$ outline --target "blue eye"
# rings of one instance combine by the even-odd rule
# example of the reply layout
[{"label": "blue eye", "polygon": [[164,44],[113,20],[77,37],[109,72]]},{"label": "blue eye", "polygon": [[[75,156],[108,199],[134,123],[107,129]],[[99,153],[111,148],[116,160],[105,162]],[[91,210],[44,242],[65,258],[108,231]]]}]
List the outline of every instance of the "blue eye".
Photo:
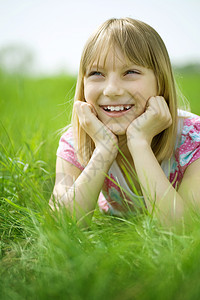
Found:
[{"label": "blue eye", "polygon": [[89,76],[101,76],[103,74],[101,72],[95,71],[91,71],[93,72],[89,73]]},{"label": "blue eye", "polygon": [[125,75],[132,74],[140,74],[138,71],[134,70],[129,70],[127,71],[126,71]]}]

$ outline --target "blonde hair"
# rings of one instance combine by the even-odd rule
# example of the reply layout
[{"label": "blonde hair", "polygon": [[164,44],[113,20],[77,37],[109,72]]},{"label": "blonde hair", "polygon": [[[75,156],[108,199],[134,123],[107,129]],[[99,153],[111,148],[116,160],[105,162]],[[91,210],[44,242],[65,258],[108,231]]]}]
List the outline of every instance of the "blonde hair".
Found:
[{"label": "blonde hair", "polygon": [[[106,21],[92,35],[88,40],[83,50],[81,59],[75,94],[74,101],[85,101],[84,96],[84,77],[86,72],[86,68],[90,66],[94,61],[99,60],[104,50],[105,55],[105,59],[111,45],[113,45],[120,48],[126,60],[130,61],[137,65],[152,69],[157,80],[158,90],[158,95],[163,96],[167,102],[172,118],[172,125],[153,138],[151,146],[154,153],[159,163],[161,163],[163,159],[170,158],[173,152],[177,133],[177,96],[175,86],[175,81],[173,76],[172,69],[168,53],[164,43],[158,33],[150,26],[140,21],[129,18],[117,19],[113,18]],[[78,117],[73,107],[72,116],[72,124],[75,143],[75,147],[79,161],[85,166],[88,162],[94,149],[94,143],[80,125]]]}]

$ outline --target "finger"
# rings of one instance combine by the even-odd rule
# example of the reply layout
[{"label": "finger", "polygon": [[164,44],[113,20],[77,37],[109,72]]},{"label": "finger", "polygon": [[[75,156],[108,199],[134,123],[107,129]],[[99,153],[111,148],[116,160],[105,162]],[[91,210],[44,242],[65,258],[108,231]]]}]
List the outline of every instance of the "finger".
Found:
[{"label": "finger", "polygon": [[92,111],[93,107],[93,106],[87,103],[81,101],[77,101],[76,108],[79,119],[80,124],[93,140],[97,142],[97,141],[101,141],[105,139],[106,137],[110,139],[111,137],[112,139],[112,134],[108,128],[100,121]]},{"label": "finger", "polygon": [[162,119],[164,123],[167,127],[171,125],[172,123],[172,119],[170,111],[167,103],[164,97],[160,96],[155,97],[157,98],[157,102],[160,108],[160,113],[162,117]]},{"label": "finger", "polygon": [[97,116],[97,113],[94,106],[93,105],[88,103],[88,105],[91,109],[92,113],[96,114],[94,115]]},{"label": "finger", "polygon": [[94,121],[94,117],[96,119],[97,114],[94,108],[91,104],[85,103],[81,105],[81,110],[83,115],[84,114],[85,117],[91,119],[91,117]]},{"label": "finger", "polygon": [[158,101],[159,100],[155,98],[157,97],[150,97],[147,104],[147,110],[152,113],[154,114],[152,115],[156,115],[160,113],[160,109]]},{"label": "finger", "polygon": [[102,122],[95,116],[97,115],[92,112],[93,108],[92,105],[86,104],[88,103],[82,103],[80,107],[80,119],[78,120],[82,121],[82,124],[81,124],[85,129],[88,132],[89,129],[90,133],[89,135],[95,135],[99,130],[102,126],[103,125]]},{"label": "finger", "polygon": [[168,106],[165,99],[163,98],[165,97],[159,96],[154,96],[156,97],[151,97],[150,99],[151,107],[157,110],[162,114],[166,109],[167,107],[168,109]]},{"label": "finger", "polygon": [[164,97],[160,96],[158,96],[156,97],[157,101],[158,105],[159,105],[161,114],[164,115],[169,115],[170,113],[168,105]]},{"label": "finger", "polygon": [[88,126],[90,122],[89,122],[91,118],[88,117],[88,113],[87,111],[88,109],[91,114],[92,114],[91,110],[85,102],[77,100],[74,104],[74,107],[76,112],[78,116],[79,122],[82,128],[83,127],[84,129]]},{"label": "finger", "polygon": [[78,115],[80,123],[82,123],[86,121],[87,122],[91,119],[92,115],[95,116],[95,115],[92,111],[92,106],[89,106],[89,104],[82,101],[77,100],[74,105],[75,107],[75,109]]},{"label": "finger", "polygon": [[[87,108],[88,106],[90,110],[96,117],[97,115],[97,113],[93,105],[82,101],[80,101],[79,100],[75,102],[75,108],[78,112],[79,114],[81,111],[81,109],[84,109],[84,113],[85,111],[88,112]],[[86,111],[85,109],[86,107]]]},{"label": "finger", "polygon": [[74,108],[76,112],[78,115],[79,117],[80,115],[80,110],[82,103],[85,103],[82,101],[77,100],[76,102],[75,100],[74,107]]}]

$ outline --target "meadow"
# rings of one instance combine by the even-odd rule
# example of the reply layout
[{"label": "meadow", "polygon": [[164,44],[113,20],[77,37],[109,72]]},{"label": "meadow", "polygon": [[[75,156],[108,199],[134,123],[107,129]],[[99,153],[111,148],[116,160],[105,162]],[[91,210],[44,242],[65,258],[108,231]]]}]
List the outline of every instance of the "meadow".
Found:
[{"label": "meadow", "polygon": [[[143,215],[121,219],[103,215],[96,209],[90,229],[81,229],[67,214],[65,210],[52,213],[48,205],[55,179],[56,150],[60,136],[60,130],[68,124],[70,120],[76,78],[62,74],[52,77],[31,77],[14,74],[10,75],[0,70],[0,237],[0,299],[6,300],[37,299],[61,299],[86,300],[111,299],[119,300],[138,299],[181,299],[200,299],[200,287],[199,283],[200,273],[200,220],[198,212],[190,211],[191,217],[189,222],[184,222],[177,228],[166,229],[149,215]],[[190,103],[192,112],[200,115],[199,97],[200,93],[200,74],[181,72],[176,72],[178,85]]]}]

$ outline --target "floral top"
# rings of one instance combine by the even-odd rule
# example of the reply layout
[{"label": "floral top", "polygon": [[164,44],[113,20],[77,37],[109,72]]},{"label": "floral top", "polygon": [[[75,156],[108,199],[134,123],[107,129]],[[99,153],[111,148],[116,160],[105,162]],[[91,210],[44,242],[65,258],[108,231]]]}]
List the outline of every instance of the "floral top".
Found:
[{"label": "floral top", "polygon": [[[171,158],[163,161],[161,167],[172,185],[177,189],[180,184],[186,169],[189,165],[200,157],[200,116],[182,110],[178,110],[178,128],[175,146],[173,154]],[[130,189],[121,170],[118,165],[116,159],[110,168],[106,177],[98,200],[98,204],[101,211],[113,215],[122,216],[123,214],[141,207],[142,203],[144,206],[144,197],[137,194],[137,191]],[[80,164],[75,153],[72,127],[69,128],[61,137],[56,155],[67,161],[74,165],[81,170],[83,170],[84,166]]]}]

